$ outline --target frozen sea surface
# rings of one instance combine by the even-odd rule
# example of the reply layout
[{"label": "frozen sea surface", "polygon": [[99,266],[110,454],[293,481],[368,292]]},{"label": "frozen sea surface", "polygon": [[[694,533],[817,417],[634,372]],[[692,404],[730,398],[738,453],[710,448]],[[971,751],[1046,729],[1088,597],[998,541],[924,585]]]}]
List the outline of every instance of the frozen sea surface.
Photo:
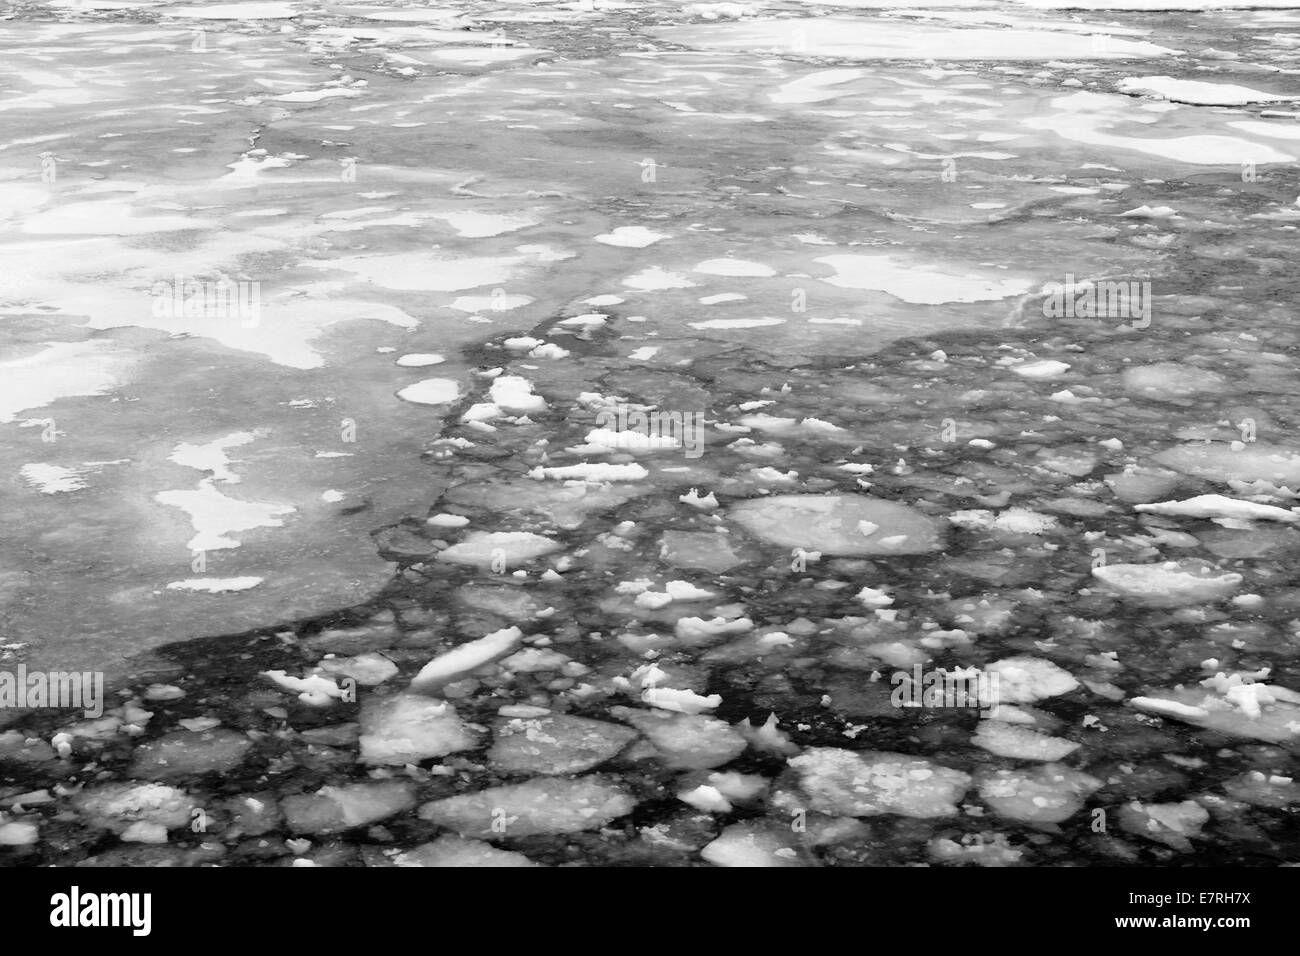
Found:
[{"label": "frozen sea surface", "polygon": [[[0,710],[0,861],[444,866],[557,864],[1143,864],[1294,861],[1300,726],[1296,288],[1300,13],[1280,3],[1025,2],[465,3],[450,5],[65,0],[12,3],[0,22],[0,493],[0,669],[104,671],[111,692],[102,718]],[[900,706],[895,690],[941,669],[987,688],[977,707]],[[212,821],[205,839],[188,829],[196,807]]]}]

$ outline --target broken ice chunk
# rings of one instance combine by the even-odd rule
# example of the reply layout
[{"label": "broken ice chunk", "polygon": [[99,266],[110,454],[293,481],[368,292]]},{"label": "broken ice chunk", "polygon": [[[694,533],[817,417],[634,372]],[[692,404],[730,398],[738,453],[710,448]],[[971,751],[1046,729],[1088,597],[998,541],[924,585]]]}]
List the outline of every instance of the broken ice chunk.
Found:
[{"label": "broken ice chunk", "polygon": [[1158,607],[1168,607],[1217,602],[1231,595],[1243,581],[1242,575],[1234,572],[1216,573],[1212,567],[1204,562],[1186,560],[1165,562],[1161,564],[1116,564],[1093,568],[1092,574],[1122,597],[1133,602]]},{"label": "broken ice chunk", "polygon": [[696,488],[692,488],[688,493],[679,497],[679,501],[701,510],[711,510],[719,507],[719,503],[714,493],[710,492],[707,496],[700,496]]},{"label": "broken ice chunk", "polygon": [[676,769],[710,769],[726,763],[740,755],[746,748],[746,740],[726,723],[715,718],[696,714],[670,713],[660,710],[640,710],[624,707],[616,707],[611,710],[611,716],[629,722],[645,735],[670,767]]},{"label": "broken ice chunk", "polygon": [[894,603],[894,599],[883,590],[867,587],[863,587],[855,598],[869,608],[883,608],[888,607]]},{"label": "broken ice chunk", "polygon": [[550,538],[528,532],[470,532],[464,540],[441,551],[433,557],[437,561],[483,567],[499,567],[503,569],[514,566],[559,549],[561,544]]},{"label": "broken ice chunk", "polygon": [[457,832],[462,836],[495,839],[525,837],[543,834],[571,833],[599,829],[615,819],[631,812],[636,804],[635,799],[622,788],[599,777],[585,777],[578,779],[539,778],[520,784],[501,786],[433,801],[423,805],[418,813],[421,818]]},{"label": "broken ice chunk", "polygon": [[594,482],[621,481],[638,481],[648,477],[649,473],[644,467],[636,463],[615,464],[583,462],[575,465],[551,467],[536,466],[528,473],[529,477],[536,479],[576,480]]},{"label": "broken ice chunk", "polygon": [[747,632],[753,629],[753,623],[747,616],[731,621],[719,616],[709,620],[696,617],[680,618],[675,625],[675,632],[677,639],[691,647],[711,642],[718,638],[728,635]]},{"label": "broken ice chunk", "polygon": [[320,669],[329,674],[353,678],[360,686],[371,687],[378,686],[400,670],[392,660],[378,653],[365,653],[353,657],[337,659],[325,659],[320,662]]},{"label": "broken ice chunk", "polygon": [[766,721],[758,727],[753,727],[748,717],[735,725],[736,729],[752,748],[760,752],[770,753],[786,756],[798,753],[799,749],[785,732],[779,729],[776,714],[770,713]]},{"label": "broken ice chunk", "polygon": [[[818,495],[777,495],[743,501],[731,507],[731,516],[750,532],[766,540],[788,548],[798,547],[833,555],[916,554],[937,550],[943,541],[939,525],[927,516],[905,505],[861,495],[826,496]],[[860,532],[864,521],[876,526],[877,532],[867,536]]]},{"label": "broken ice chunk", "polygon": [[268,677],[283,689],[298,693],[299,699],[314,706],[322,706],[329,703],[332,699],[341,699],[344,695],[343,689],[334,681],[319,675],[312,675],[305,678],[290,677],[282,669],[262,672],[263,676]]},{"label": "broken ice chunk", "polygon": [[394,765],[399,766],[474,748],[478,745],[478,735],[463,723],[450,704],[417,694],[401,694],[385,698],[367,697],[362,708],[360,746],[362,762],[373,765]]},{"label": "broken ice chunk", "polygon": [[[799,775],[800,789],[807,798],[807,808],[836,816],[867,816],[891,813],[916,818],[948,817],[957,814],[957,803],[970,787],[971,777],[966,773],[914,756],[889,752],[853,751],[818,746],[790,759],[789,764]],[[787,804],[798,799],[787,795]]]},{"label": "broken ice chunk", "polygon": [[949,521],[960,527],[979,529],[987,529],[1014,534],[1026,534],[1041,535],[1058,529],[1058,519],[1023,508],[1013,507],[996,514],[987,510],[971,510],[955,511],[949,515]]},{"label": "broken ice chunk", "polygon": [[678,799],[704,812],[729,813],[733,808],[731,803],[715,787],[707,785],[700,785],[692,790],[686,791],[679,791],[677,795]]},{"label": "broken ice chunk", "polygon": [[410,686],[413,691],[427,692],[466,673],[507,654],[522,642],[523,635],[519,627],[510,627],[493,632],[479,639],[462,644],[427,663],[412,680]]},{"label": "broken ice chunk", "polygon": [[1003,721],[984,720],[980,723],[971,741],[974,745],[1000,756],[1026,760],[1059,761],[1082,745],[1060,738],[1047,736],[1027,728],[1009,724]]},{"label": "broken ice chunk", "polygon": [[535,718],[519,718],[497,721],[496,739],[487,757],[494,767],[508,772],[551,775],[580,773],[612,758],[625,748],[638,735],[634,730],[619,724],[566,715],[549,715]]},{"label": "broken ice chunk", "polygon": [[1279,507],[1234,499],[1215,494],[1207,494],[1180,501],[1171,501],[1135,505],[1136,511],[1168,515],[1213,518],[1231,518],[1251,520],[1270,520],[1293,523],[1300,522],[1300,514]]},{"label": "broken ice chunk", "polygon": [[483,842],[446,834],[431,842],[400,853],[392,859],[395,866],[402,867],[495,867],[533,867],[542,866],[520,853],[499,849]]},{"label": "broken ice chunk", "polygon": [[706,697],[689,690],[679,690],[661,687],[647,687],[641,694],[642,701],[653,707],[685,714],[697,714],[707,710],[715,709],[722,704],[722,696],[715,694]]},{"label": "broken ice chunk", "polygon": [[996,675],[995,693],[998,703],[1032,703],[1043,699],[1068,693],[1079,687],[1079,682],[1068,672],[1049,661],[1025,656],[1019,656],[994,662],[985,668],[985,674]]},{"label": "broken ice chunk", "polygon": [[710,864],[723,867],[799,867],[812,865],[790,828],[766,821],[746,822],[729,825],[720,835],[701,850],[701,857]]},{"label": "broken ice chunk", "polygon": [[1054,360],[1040,360],[1025,363],[1011,367],[1011,371],[1025,378],[1036,380],[1049,380],[1057,378],[1072,367],[1066,363]]},{"label": "broken ice chunk", "polygon": [[1083,807],[1086,796],[1103,786],[1103,782],[1094,777],[1058,764],[1046,764],[1031,770],[1005,770],[987,771],[980,775],[978,783],[980,796],[996,814],[1005,818],[1033,823],[1059,823],[1074,815]]},{"label": "broken ice chunk", "polygon": [[546,409],[545,400],[540,396],[533,394],[533,385],[522,377],[503,375],[495,379],[489,389],[489,395],[492,403],[504,411],[520,414],[542,411]]},{"label": "broken ice chunk", "polygon": [[97,786],[89,785],[72,797],[73,806],[92,824],[121,833],[131,825],[141,821],[171,829],[190,826],[196,803],[183,791],[161,783],[112,783]]},{"label": "broken ice chunk", "polygon": [[349,784],[337,787],[327,785],[312,794],[295,794],[281,799],[280,806],[288,828],[293,833],[333,833],[371,824],[409,810],[415,806],[414,786],[408,781],[379,781]]},{"label": "broken ice chunk", "polygon": [[1210,820],[1209,812],[1195,801],[1187,800],[1179,803],[1143,804],[1135,800],[1122,806],[1119,815],[1120,827],[1128,832],[1163,844],[1184,853],[1192,852],[1193,848],[1190,837],[1201,837],[1201,827]]},{"label": "broken ice chunk", "polygon": [[449,404],[458,400],[460,393],[460,386],[456,380],[443,378],[434,378],[424,380],[405,386],[396,393],[398,398],[414,404],[434,405]]},{"label": "broken ice chunk", "polygon": [[1141,710],[1175,718],[1194,725],[1221,732],[1276,743],[1300,742],[1300,694],[1287,688],[1260,682],[1256,678],[1261,675],[1225,674],[1221,672],[1201,682],[1201,690],[1182,687],[1131,699],[1129,703]]},{"label": "broken ice chunk", "polygon": [[1228,385],[1227,378],[1212,371],[1178,363],[1169,362],[1143,366],[1133,366],[1123,370],[1122,379],[1126,391],[1159,401],[1178,401],[1204,392],[1217,393],[1224,391]]},{"label": "broken ice chunk", "polygon": [[199,733],[186,730],[173,731],[160,738],[144,743],[135,749],[129,775],[140,779],[153,780],[171,780],[208,773],[233,771],[242,764],[253,743],[246,735],[234,731],[217,729]]},{"label": "broken ice chunk", "polygon": [[1156,462],[1184,473],[1224,482],[1235,480],[1247,482],[1261,480],[1294,487],[1300,484],[1300,455],[1289,448],[1263,443],[1254,443],[1235,449],[1226,443],[1214,442],[1205,444],[1193,444],[1178,446],[1154,456]]}]

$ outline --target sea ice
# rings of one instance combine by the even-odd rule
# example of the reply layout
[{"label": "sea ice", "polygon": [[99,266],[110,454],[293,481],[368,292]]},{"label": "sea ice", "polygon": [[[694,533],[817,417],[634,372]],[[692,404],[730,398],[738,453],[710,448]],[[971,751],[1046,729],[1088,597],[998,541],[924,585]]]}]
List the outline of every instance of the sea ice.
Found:
[{"label": "sea ice", "polygon": [[1194,800],[1187,800],[1177,803],[1154,803],[1144,804],[1135,800],[1122,805],[1118,816],[1120,827],[1127,832],[1158,842],[1184,853],[1190,853],[1194,849],[1190,838],[1202,836],[1201,829],[1210,819],[1209,812]]},{"label": "sea ice", "polygon": [[294,833],[313,834],[335,833],[375,823],[411,809],[416,805],[415,787],[408,781],[378,781],[346,784],[342,786],[325,785],[313,794],[296,794],[281,798],[280,807],[289,830]]},{"label": "sea ice", "polygon": [[495,839],[598,830],[616,818],[630,814],[637,801],[622,788],[598,776],[575,779],[540,778],[519,784],[502,786],[433,801],[423,805],[418,812],[421,818],[457,832],[462,836]]},{"label": "sea ice", "polygon": [[829,284],[850,289],[864,289],[884,292],[909,303],[934,305],[950,303],[969,303],[998,300],[1027,293],[1034,287],[1028,279],[1012,278],[995,278],[936,269],[885,255],[845,255],[824,256],[814,260],[833,268],[835,275],[821,280]]},{"label": "sea ice", "polygon": [[1160,401],[1177,401],[1202,393],[1220,393],[1228,387],[1228,382],[1223,376],[1205,369],[1174,363],[1160,363],[1156,364],[1130,367],[1123,371],[1122,380],[1127,391]]},{"label": "sea ice", "polygon": [[1264,443],[1213,443],[1180,445],[1155,455],[1154,460],[1160,464],[1186,474],[1223,482],[1236,480],[1248,482],[1261,480],[1291,487],[1300,487],[1300,455],[1286,447]]},{"label": "sea ice", "polygon": [[680,769],[710,769],[726,763],[738,756],[746,749],[746,740],[731,727],[719,719],[697,714],[670,713],[660,710],[640,710],[624,707],[616,707],[611,710],[611,715],[632,724],[650,740],[669,767]]},{"label": "sea ice", "polygon": [[1078,681],[1068,672],[1049,661],[1031,657],[1019,656],[996,661],[983,669],[987,675],[996,675],[997,681],[996,688],[997,702],[1011,704],[1030,703],[1071,692],[1079,687]]},{"label": "sea ice", "polygon": [[1170,691],[1155,691],[1146,696],[1132,698],[1128,703],[1139,709],[1223,733],[1275,743],[1300,744],[1300,694],[1287,688],[1262,682],[1255,676],[1247,678],[1239,674],[1227,675],[1220,673],[1200,682],[1200,688],[1178,687]]},{"label": "sea ice", "polygon": [[516,566],[559,549],[562,545],[553,539],[528,532],[469,532],[464,540],[437,553],[433,560],[449,563],[487,567],[498,565],[505,567]]},{"label": "sea ice", "polygon": [[761,820],[735,823],[726,827],[719,836],[701,850],[701,858],[714,866],[727,867],[802,867],[812,865],[796,837],[787,826]]},{"label": "sea ice", "polygon": [[972,744],[999,756],[1029,760],[1058,761],[1078,749],[1082,745],[1060,738],[1046,736],[1027,728],[1012,725],[996,720],[981,720],[972,739]]},{"label": "sea ice", "polygon": [[504,411],[522,414],[546,410],[546,403],[542,397],[534,394],[532,384],[522,377],[505,375],[495,379],[489,390],[491,402]]},{"label": "sea ice", "polygon": [[410,686],[413,691],[424,693],[505,655],[518,646],[522,639],[522,633],[518,627],[508,627],[458,646],[427,663],[412,680]]},{"label": "sea ice", "polygon": [[537,466],[529,472],[529,476],[537,479],[576,480],[592,482],[625,481],[638,481],[647,477],[649,473],[644,467],[636,463],[613,464],[585,462],[577,465],[549,467]]},{"label": "sea ice", "polygon": [[1031,769],[987,770],[980,774],[978,784],[980,796],[997,815],[1009,819],[1032,823],[1060,823],[1081,810],[1087,796],[1103,786],[1103,781],[1082,772],[1054,763]]},{"label": "sea ice", "polygon": [[[745,529],[766,540],[787,548],[801,548],[830,555],[900,555],[924,553],[937,550],[942,544],[942,533],[936,521],[906,505],[860,495],[831,496],[809,495],[779,495],[742,501],[730,508],[731,517]],[[870,534],[863,534],[863,522],[876,528]]]},{"label": "sea ice", "polygon": [[1135,511],[1167,515],[1209,518],[1222,518],[1252,520],[1269,520],[1292,523],[1300,522],[1300,514],[1279,507],[1235,499],[1215,494],[1207,494],[1180,501],[1171,501],[1135,505]]},{"label": "sea ice", "polygon": [[232,771],[240,766],[254,743],[246,736],[232,730],[216,729],[199,733],[183,730],[173,731],[160,738],[146,742],[135,748],[129,775],[135,778],[154,781],[177,780],[190,775]]},{"label": "sea ice", "polygon": [[799,773],[800,789],[808,798],[807,808],[836,816],[866,816],[892,814],[918,818],[948,817],[957,814],[957,803],[970,787],[971,777],[967,774],[919,757],[895,753],[817,747],[791,758],[788,764]]},{"label": "sea ice", "polygon": [[1010,371],[1022,377],[1037,380],[1051,380],[1059,377],[1071,368],[1070,364],[1054,360],[1040,360],[1011,366]]},{"label": "sea ice", "polygon": [[1217,602],[1233,594],[1244,579],[1237,572],[1217,572],[1205,563],[1186,560],[1165,562],[1160,564],[1115,564],[1094,568],[1091,574],[1124,598],[1138,603],[1159,607],[1168,607]]},{"label": "sea ice", "polygon": [[614,757],[637,737],[637,732],[623,725],[568,715],[548,715],[534,718],[511,718],[498,721],[495,728],[495,740],[488,754],[488,761],[495,767],[508,773],[553,775],[576,774],[592,768]]},{"label": "sea ice", "polygon": [[192,821],[191,813],[197,804],[183,791],[161,783],[139,783],[131,782],[87,786],[71,798],[74,808],[95,824],[120,833],[133,824],[139,822],[160,825],[168,829],[188,827]]},{"label": "sea ice", "polygon": [[1082,61],[1104,59],[1150,58],[1178,52],[1158,45],[1108,36],[1105,44],[1094,43],[1092,36],[1055,31],[1028,29],[964,29],[888,21],[876,18],[823,17],[815,19],[755,19],[735,23],[660,27],[650,31],[667,40],[702,50],[770,52],[777,51],[811,57],[850,60],[895,59],[934,60],[1054,60]]},{"label": "sea ice", "polygon": [[386,697],[366,696],[362,706],[360,748],[362,762],[371,765],[394,765],[399,766],[474,748],[478,745],[478,735],[463,722],[449,703],[414,693],[407,693]]},{"label": "sea ice", "polygon": [[483,842],[446,834],[433,841],[400,853],[393,858],[394,865],[400,867],[532,867],[541,866],[520,853],[499,849]]},{"label": "sea ice", "polygon": [[705,260],[694,267],[693,271],[702,274],[733,277],[771,277],[777,274],[774,269],[764,264],[747,260],[728,258]]},{"label": "sea ice", "polygon": [[1180,79],[1168,76],[1125,77],[1117,85],[1118,91],[1126,93],[1153,94],[1168,100],[1194,105],[1228,106],[1283,101],[1291,98],[1235,85]]},{"label": "sea ice", "polygon": [[398,398],[411,403],[430,405],[449,404],[458,400],[460,393],[459,383],[455,379],[434,378],[420,381],[404,387],[396,393]]},{"label": "sea ice", "polygon": [[395,364],[402,367],[424,367],[443,363],[445,359],[442,355],[434,353],[407,353],[395,360]]},{"label": "sea ice", "polygon": [[[662,233],[640,226],[622,226],[614,229],[609,233],[595,236],[595,241],[608,245],[632,248],[643,248],[669,237],[668,234]],[[615,303],[592,303],[596,304],[617,304]]]}]

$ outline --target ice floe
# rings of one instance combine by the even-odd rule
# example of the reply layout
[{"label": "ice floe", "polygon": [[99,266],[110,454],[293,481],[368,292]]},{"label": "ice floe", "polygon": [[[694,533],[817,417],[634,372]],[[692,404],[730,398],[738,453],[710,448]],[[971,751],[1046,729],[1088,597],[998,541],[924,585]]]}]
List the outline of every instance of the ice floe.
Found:
[{"label": "ice floe", "polygon": [[418,694],[399,694],[388,697],[367,696],[362,706],[360,746],[361,759],[365,764],[401,766],[478,747],[480,735],[462,721],[451,704]]},{"label": "ice floe", "polygon": [[1267,520],[1291,523],[1300,522],[1300,514],[1284,508],[1231,498],[1215,494],[1207,494],[1180,501],[1138,504],[1134,506],[1136,511],[1175,516],[1183,516],[1216,519]]},{"label": "ice floe", "polygon": [[400,867],[429,867],[452,868],[477,867],[535,867],[540,866],[521,853],[500,849],[480,841],[467,839],[451,834],[446,834],[430,842],[408,850],[404,850],[393,857],[393,865]]},{"label": "ice floe", "polygon": [[742,753],[747,746],[746,741],[737,731],[721,720],[700,714],[672,713],[660,710],[639,710],[623,707],[611,709],[611,715],[631,724],[644,734],[668,766],[679,769],[710,769],[727,763]]},{"label": "ice floe", "polygon": [[434,560],[445,562],[484,567],[500,566],[508,567],[520,564],[560,549],[560,543],[550,538],[529,532],[470,532],[464,540],[437,553]]},{"label": "ice floe", "polygon": [[1180,445],[1157,454],[1152,459],[1157,463],[1184,473],[1224,482],[1236,480],[1249,482],[1260,480],[1300,488],[1300,454],[1286,447],[1263,443],[1214,443]]},{"label": "ice floe", "polygon": [[1047,736],[1028,728],[1008,724],[999,720],[982,720],[972,739],[973,744],[996,755],[1025,760],[1059,761],[1079,748],[1080,744],[1060,738]]},{"label": "ice floe", "polygon": [[524,414],[543,410],[546,406],[544,398],[533,393],[533,384],[519,376],[502,375],[496,378],[488,390],[492,403],[504,411]]},{"label": "ice floe", "polygon": [[1080,60],[1150,58],[1177,52],[1150,42],[1107,37],[1106,44],[1095,43],[1091,37],[1049,30],[1017,29],[956,29],[926,25],[832,16],[801,20],[761,19],[705,26],[675,26],[655,28],[654,33],[673,42],[705,50],[781,51],[789,54],[850,60],[899,59],[934,60]]},{"label": "ice floe", "polygon": [[460,385],[455,379],[434,378],[420,381],[404,387],[396,393],[398,398],[414,404],[437,405],[454,403],[460,397]]},{"label": "ice floe", "polygon": [[494,742],[487,755],[492,765],[506,772],[521,774],[563,775],[583,772],[613,758],[637,737],[636,731],[622,725],[569,715],[544,715],[546,716],[502,719],[497,722]]},{"label": "ice floe", "polygon": [[507,654],[518,647],[523,638],[521,629],[512,626],[491,633],[475,640],[462,644],[427,663],[411,681],[411,690],[426,692]]},{"label": "ice floe", "polygon": [[539,778],[520,784],[502,786],[425,803],[420,809],[421,818],[455,831],[463,836],[490,840],[599,829],[615,819],[631,812],[637,801],[622,788],[597,776],[574,779]]},{"label": "ice floe", "polygon": [[909,303],[935,305],[956,302],[966,303],[997,300],[1028,293],[1033,285],[1028,279],[995,278],[952,271],[943,271],[913,263],[908,263],[887,255],[845,255],[822,256],[815,260],[833,269],[836,275],[821,280],[835,286],[884,292]]},{"label": "ice floe", "polygon": [[1088,796],[1102,787],[1104,782],[1086,773],[1054,763],[1030,769],[1007,769],[987,770],[979,775],[977,782],[980,797],[997,815],[1008,819],[1037,824],[1062,822],[1081,810]]},{"label": "ice floe", "polygon": [[[805,808],[838,816],[871,816],[890,813],[915,818],[949,817],[957,814],[957,804],[971,787],[970,775],[923,758],[894,753],[817,747],[791,758],[788,764],[797,772],[801,794],[808,799]],[[799,806],[799,796],[788,795],[784,802],[790,809]]]},{"label": "ice floe", "polygon": [[996,691],[998,702],[1011,704],[1030,703],[1071,692],[1079,687],[1079,681],[1067,671],[1047,660],[1024,656],[1000,659],[986,666],[984,672],[997,677]]},{"label": "ice floe", "polygon": [[698,263],[692,270],[697,273],[712,275],[734,277],[754,277],[761,278],[774,276],[776,272],[770,267],[764,264],[747,260],[730,258],[719,258]]},{"label": "ice floe", "polygon": [[789,548],[798,548],[835,555],[900,555],[924,553],[939,549],[943,539],[940,527],[933,519],[906,505],[859,495],[846,496],[784,495],[743,501],[731,507],[730,517],[747,530],[765,540]]},{"label": "ice floe", "polygon": [[413,808],[416,802],[414,787],[409,781],[377,781],[345,784],[341,786],[325,785],[314,793],[286,796],[281,800],[280,806],[289,831],[302,834],[324,834],[337,833],[379,822]]},{"label": "ice floe", "polygon": [[73,492],[85,488],[87,484],[81,472],[77,470],[47,463],[28,463],[19,468],[19,475],[31,486],[41,493],[49,495]]},{"label": "ice floe", "polygon": [[1127,600],[1158,607],[1172,607],[1221,601],[1235,593],[1242,582],[1242,575],[1235,572],[1220,572],[1202,562],[1184,561],[1169,561],[1158,564],[1112,564],[1092,569],[1093,576]]},{"label": "ice floe", "polygon": [[1244,675],[1219,673],[1200,682],[1199,688],[1180,687],[1133,698],[1128,703],[1141,710],[1229,734],[1277,743],[1294,743],[1300,740],[1300,693],[1280,686],[1265,683],[1262,679],[1268,672]]},{"label": "ice floe", "polygon": [[[611,232],[595,236],[595,241],[608,245],[630,248],[643,248],[670,237],[668,234],[655,231],[646,227],[636,226],[623,226],[614,228]],[[601,301],[591,304],[615,304],[617,303]]]},{"label": "ice floe", "polygon": [[701,858],[712,865],[722,867],[799,867],[812,865],[806,849],[802,847],[789,828],[766,822],[760,821],[734,823],[725,828],[722,833],[701,850]]},{"label": "ice floe", "polygon": [[1148,76],[1144,77],[1127,77],[1119,81],[1117,88],[1120,92],[1157,95],[1171,101],[1197,105],[1217,105],[1224,106],[1285,101],[1288,97],[1267,93],[1242,86],[1181,79],[1168,76]]}]

